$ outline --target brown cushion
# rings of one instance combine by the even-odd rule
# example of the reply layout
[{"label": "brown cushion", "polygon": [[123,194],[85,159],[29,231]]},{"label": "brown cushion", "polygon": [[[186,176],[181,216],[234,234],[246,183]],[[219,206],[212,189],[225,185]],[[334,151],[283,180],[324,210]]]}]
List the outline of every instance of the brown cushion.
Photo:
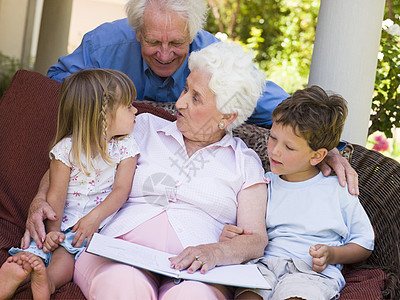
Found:
[{"label": "brown cushion", "polygon": [[0,104],[0,141],[1,157],[0,180],[0,218],[10,221],[20,228],[24,230],[27,210],[33,197],[37,190],[39,183],[49,164],[48,154],[50,141],[55,133],[60,83],[50,79],[38,73],[24,70],[20,70],[15,74],[9,87],[1,99]]},{"label": "brown cushion", "polygon": [[382,295],[381,290],[385,289],[384,288],[384,284],[386,277],[385,273],[381,270],[377,269],[370,270],[364,269],[359,270],[353,270],[345,272],[345,276],[346,284],[340,294],[340,299],[381,299]]},{"label": "brown cushion", "polygon": [[[37,190],[42,177],[49,165],[48,153],[50,141],[55,133],[60,84],[38,73],[24,70],[20,70],[15,74],[9,87],[0,101],[0,162],[1,166],[0,171],[0,264],[9,256],[7,252],[10,247],[19,245],[25,226],[25,221],[30,203]],[[78,287],[71,282],[57,291],[51,298],[72,299],[84,299],[83,295]],[[14,299],[32,298],[29,283],[17,289]]]}]

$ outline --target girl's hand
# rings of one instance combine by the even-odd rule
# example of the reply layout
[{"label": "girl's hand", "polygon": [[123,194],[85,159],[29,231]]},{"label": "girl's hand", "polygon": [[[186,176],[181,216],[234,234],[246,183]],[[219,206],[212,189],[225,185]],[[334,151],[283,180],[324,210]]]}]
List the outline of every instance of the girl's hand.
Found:
[{"label": "girl's hand", "polygon": [[249,235],[253,233],[250,231],[245,230],[242,228],[234,225],[228,224],[229,225],[225,225],[219,239],[219,242],[222,242],[230,240],[237,236],[244,234],[248,234]]},{"label": "girl's hand", "polygon": [[215,244],[207,244],[199,245],[195,247],[188,247],[183,250],[180,254],[174,257],[168,258],[171,262],[171,268],[179,270],[188,269],[187,272],[189,273],[193,273],[198,270],[203,274],[204,274],[209,270],[213,268],[217,265],[217,259],[218,253],[223,252],[219,249],[218,244],[214,243]]},{"label": "girl's hand", "polygon": [[331,247],[326,245],[320,244],[316,244],[318,245],[312,246],[310,247],[309,252],[312,257],[313,257],[312,262],[312,266],[313,270],[320,273],[321,272],[326,269],[327,266],[329,265],[333,255],[333,251]]},{"label": "girl's hand", "polygon": [[45,240],[43,244],[43,250],[46,254],[47,253],[54,251],[59,245],[59,243],[63,242],[65,238],[65,234],[61,232],[52,231],[47,234]]},{"label": "girl's hand", "polygon": [[89,243],[92,236],[95,232],[97,232],[101,223],[101,219],[100,221],[95,214],[93,214],[89,213],[89,214],[82,218],[76,223],[71,231],[71,232],[75,233],[74,240],[73,238],[72,245],[77,248],[78,248],[82,246],[86,238],[87,240],[86,245]]}]

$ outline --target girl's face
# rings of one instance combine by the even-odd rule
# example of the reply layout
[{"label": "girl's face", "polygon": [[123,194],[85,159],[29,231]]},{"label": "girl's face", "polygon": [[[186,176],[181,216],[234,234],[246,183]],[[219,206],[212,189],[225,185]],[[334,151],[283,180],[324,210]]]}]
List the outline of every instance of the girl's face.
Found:
[{"label": "girl's face", "polygon": [[128,105],[130,106],[120,105],[114,113],[108,119],[107,136],[107,140],[109,140],[113,137],[116,136],[129,134],[133,131],[137,110],[132,104]]}]

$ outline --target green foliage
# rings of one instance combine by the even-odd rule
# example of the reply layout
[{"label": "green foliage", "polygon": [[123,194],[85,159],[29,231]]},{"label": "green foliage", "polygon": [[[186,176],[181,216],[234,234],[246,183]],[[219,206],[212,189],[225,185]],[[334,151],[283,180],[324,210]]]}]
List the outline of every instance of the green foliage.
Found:
[{"label": "green foliage", "polygon": [[319,1],[313,0],[300,1],[290,0],[281,0],[280,10],[281,16],[278,26],[280,33],[276,43],[270,47],[269,51],[274,54],[271,60],[265,63],[265,69],[270,78],[283,87],[287,92],[292,93],[296,90],[307,86],[309,71],[310,67],[318,13],[319,9]]},{"label": "green foliage", "polygon": [[255,0],[251,1],[239,0],[208,0],[211,10],[207,23],[206,29],[213,33],[222,32],[227,34],[231,40],[239,41],[245,48],[253,50],[255,59],[260,69],[265,71],[268,79],[274,81],[290,93],[307,85],[313,47],[319,4],[319,0]]},{"label": "green foliage", "polygon": [[16,59],[9,57],[5,55],[0,52],[0,97],[2,96],[10,83],[13,76],[17,70],[21,68],[21,65],[18,59]]},{"label": "green foliage", "polygon": [[370,118],[371,124],[368,131],[369,136],[376,131],[380,131],[384,133],[387,138],[392,138],[392,128],[396,127],[400,127],[400,46],[400,40],[399,36],[389,34],[383,29],[381,40],[380,50],[381,56],[378,61],[377,68],[373,100],[372,103],[372,112]]}]

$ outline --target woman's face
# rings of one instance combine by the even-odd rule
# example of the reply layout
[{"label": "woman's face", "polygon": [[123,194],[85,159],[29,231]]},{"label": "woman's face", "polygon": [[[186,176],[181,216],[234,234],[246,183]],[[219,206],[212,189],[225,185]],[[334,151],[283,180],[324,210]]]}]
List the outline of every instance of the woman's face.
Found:
[{"label": "woman's face", "polygon": [[211,74],[202,70],[195,68],[190,74],[187,79],[185,88],[176,103],[176,107],[178,111],[177,116],[177,126],[185,138],[195,141],[213,143],[220,140],[224,136],[225,131],[218,128],[218,123],[223,119],[223,115],[217,109],[216,105],[215,94],[210,90],[209,85]]}]

